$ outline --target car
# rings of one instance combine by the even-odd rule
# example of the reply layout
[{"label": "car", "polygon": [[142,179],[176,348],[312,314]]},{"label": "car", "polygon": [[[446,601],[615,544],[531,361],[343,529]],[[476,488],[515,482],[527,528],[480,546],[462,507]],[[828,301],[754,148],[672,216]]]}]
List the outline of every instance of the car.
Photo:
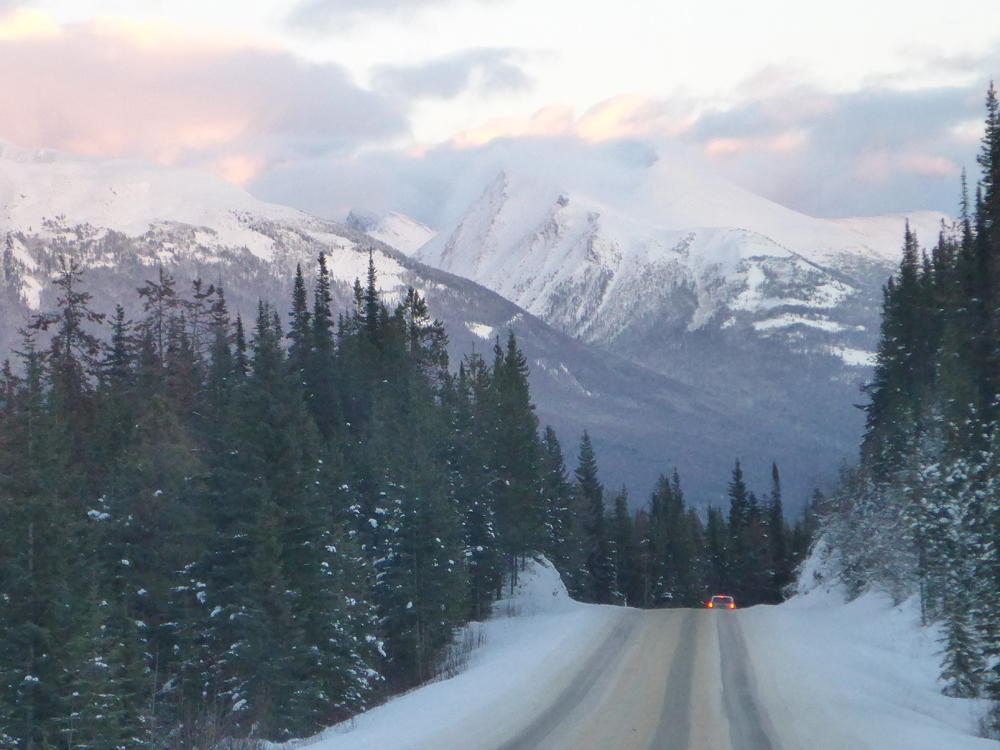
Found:
[{"label": "car", "polygon": [[733,596],[723,595],[713,595],[707,604],[707,608],[712,609],[735,609],[735,602]]}]

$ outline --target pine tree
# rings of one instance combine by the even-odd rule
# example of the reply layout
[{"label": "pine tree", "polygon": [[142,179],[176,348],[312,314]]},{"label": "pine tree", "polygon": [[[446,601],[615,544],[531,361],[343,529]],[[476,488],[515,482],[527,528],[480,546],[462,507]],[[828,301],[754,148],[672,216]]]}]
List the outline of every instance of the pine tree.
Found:
[{"label": "pine tree", "polygon": [[707,513],[706,546],[706,552],[708,560],[707,583],[709,589],[715,593],[735,592],[735,587],[729,549],[729,537],[724,516],[720,509],[709,506]]},{"label": "pine tree", "polygon": [[614,497],[613,502],[614,512],[610,537],[610,548],[613,576],[612,597],[616,603],[635,606],[643,600],[643,590],[639,556],[639,545],[634,522],[629,510],[627,489],[623,487]]},{"label": "pine tree", "polygon": [[784,516],[780,476],[776,461],[772,466],[772,489],[768,511],[767,531],[771,549],[771,563],[773,572],[772,581],[772,592],[769,599],[773,602],[783,601],[785,588],[793,581],[793,575],[788,540],[787,523]]},{"label": "pine tree", "polygon": [[496,481],[490,469],[491,418],[492,414],[489,371],[481,356],[473,352],[462,364],[453,387],[453,403],[451,457],[452,492],[462,515],[464,554],[468,569],[470,617],[481,621],[488,616],[501,585],[503,564],[497,542],[494,507]]},{"label": "pine tree", "polygon": [[143,301],[143,309],[146,315],[140,326],[151,336],[157,363],[165,362],[170,330],[176,316],[176,311],[181,304],[177,296],[175,280],[160,267],[157,281],[147,280],[145,284],[137,290],[140,297]]},{"label": "pine tree", "polygon": [[491,374],[492,405],[495,410],[494,454],[491,461],[496,480],[494,508],[499,540],[508,558],[511,587],[516,583],[519,560],[544,546],[542,502],[539,467],[541,454],[538,433],[538,421],[531,403],[528,385],[528,369],[526,359],[518,347],[515,335],[511,329],[505,350],[501,348],[498,340],[495,349],[495,359]]},{"label": "pine tree", "polygon": [[573,507],[572,486],[568,479],[563,453],[555,430],[550,426],[546,426],[542,439],[542,457],[541,461],[543,504],[548,539],[544,551],[559,572],[571,596],[584,596],[585,573],[580,524]]},{"label": "pine tree", "polygon": [[33,330],[47,331],[51,327],[57,328],[50,344],[49,361],[53,389],[52,396],[60,401],[78,438],[85,428],[80,420],[84,398],[92,392],[91,378],[97,373],[101,347],[99,339],[87,330],[87,324],[101,324],[106,316],[90,309],[89,303],[92,298],[91,294],[78,290],[83,273],[75,261],[60,257],[61,270],[54,282],[60,289],[56,312],[35,315],[29,327]]},{"label": "pine tree", "polygon": [[[309,340],[312,352],[305,369],[306,397],[310,413],[325,440],[331,440],[339,420],[335,387],[338,375],[335,355],[336,345],[334,339],[331,286],[330,277],[324,252],[319,255]],[[306,324],[299,302],[293,301],[293,331],[299,336],[298,327]],[[301,350],[304,356],[304,345]]]},{"label": "pine tree", "polygon": [[289,329],[287,336],[290,342],[288,353],[289,371],[300,385],[305,385],[305,380],[310,364],[310,359],[312,355],[311,318],[308,308],[308,299],[301,264],[297,264],[292,296],[292,309],[289,315]]},{"label": "pine tree", "polygon": [[611,565],[605,523],[604,489],[598,478],[598,470],[595,452],[588,432],[585,429],[581,441],[578,467],[575,471],[576,483],[576,491],[575,500],[578,514],[583,522],[583,528],[587,538],[587,566],[589,582],[589,600],[599,603],[610,603],[612,599]]}]

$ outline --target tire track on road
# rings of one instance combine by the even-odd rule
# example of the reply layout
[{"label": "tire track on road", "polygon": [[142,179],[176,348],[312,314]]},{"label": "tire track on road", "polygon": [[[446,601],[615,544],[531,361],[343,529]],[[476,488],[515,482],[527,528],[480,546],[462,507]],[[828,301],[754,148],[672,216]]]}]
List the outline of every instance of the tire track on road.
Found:
[{"label": "tire track on road", "polygon": [[698,622],[696,612],[692,610],[685,613],[680,635],[668,672],[664,702],[657,730],[649,745],[649,750],[688,750],[690,735],[690,718],[694,668],[697,649],[697,630]]},{"label": "tire track on road", "polygon": [[721,676],[723,691],[723,707],[729,722],[731,750],[781,750],[770,738],[767,729],[770,723],[765,709],[760,705],[749,655],[738,620],[734,613],[726,612],[717,621],[721,660]]},{"label": "tire track on road", "polygon": [[500,746],[497,750],[533,750],[556,730],[568,717],[589,692],[610,670],[611,665],[620,658],[628,645],[638,623],[638,618],[634,612],[624,615],[623,620],[617,625],[576,677],[571,687],[562,693],[552,706],[515,737]]}]

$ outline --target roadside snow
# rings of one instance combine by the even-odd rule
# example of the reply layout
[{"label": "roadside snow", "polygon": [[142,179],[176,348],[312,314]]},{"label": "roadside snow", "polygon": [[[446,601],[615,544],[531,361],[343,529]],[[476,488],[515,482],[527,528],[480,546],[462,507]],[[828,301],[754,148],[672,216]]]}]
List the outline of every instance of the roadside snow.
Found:
[{"label": "roadside snow", "polygon": [[[782,605],[753,607],[737,612],[752,663],[755,682],[778,746],[787,750],[987,750],[996,744],[974,736],[978,719],[986,710],[985,702],[947,698],[940,693],[938,628],[919,626],[919,604],[912,600],[895,607],[886,596],[873,592],[847,604],[821,553],[812,558],[804,569],[800,593]],[[578,667],[598,648],[625,609],[572,602],[552,565],[531,563],[514,595],[499,602],[492,620],[470,625],[472,651],[464,671],[452,678],[426,685],[313,737],[279,746],[285,750],[306,746],[316,750],[494,750],[510,738],[498,730],[527,726],[553,698],[568,687]]]},{"label": "roadside snow", "polygon": [[869,593],[846,603],[842,586],[830,578],[815,554],[803,574],[802,592],[781,605],[754,607],[739,613],[759,690],[782,747],[818,750],[966,750],[996,748],[995,742],[974,737],[979,717],[986,712],[987,702],[948,698],[941,694],[939,628],[920,626],[919,602],[914,598],[898,606],[882,593]]},{"label": "roadside snow", "polygon": [[620,613],[621,608],[580,604],[571,600],[557,572],[547,561],[529,564],[513,594],[497,603],[493,619],[472,625],[483,644],[471,652],[467,668],[458,676],[418,688],[307,740],[293,742],[279,746],[287,750],[308,745],[313,750],[440,750],[444,748],[496,748],[507,738],[493,733],[494,728],[515,728],[546,706],[546,700],[566,688],[582,656],[593,651],[604,639]]}]

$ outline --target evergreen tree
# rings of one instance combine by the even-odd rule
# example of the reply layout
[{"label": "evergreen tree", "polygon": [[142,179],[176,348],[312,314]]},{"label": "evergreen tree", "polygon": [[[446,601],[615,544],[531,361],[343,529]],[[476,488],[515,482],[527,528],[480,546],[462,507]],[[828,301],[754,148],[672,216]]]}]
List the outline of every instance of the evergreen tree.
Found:
[{"label": "evergreen tree", "polygon": [[600,603],[610,603],[612,599],[612,572],[605,523],[604,489],[599,480],[596,456],[589,434],[585,429],[581,440],[578,467],[575,471],[576,483],[575,501],[577,513],[582,520],[586,537],[587,565],[589,584],[589,600]]},{"label": "evergreen tree", "polygon": [[542,439],[542,455],[541,459],[543,506],[548,537],[543,551],[559,571],[571,595],[578,597],[585,596],[586,571],[582,548],[580,523],[573,507],[572,485],[569,481],[563,453],[555,430],[550,426],[546,426]]},{"label": "evergreen tree", "polygon": [[784,597],[783,591],[793,581],[793,572],[791,564],[791,554],[789,548],[787,523],[784,516],[780,476],[776,461],[772,466],[772,489],[768,510],[767,531],[771,549],[771,562],[773,573],[770,600],[776,603],[782,601]]},{"label": "evergreen tree", "polygon": [[707,571],[707,580],[708,588],[713,592],[717,593],[734,592],[735,588],[729,549],[729,538],[725,519],[720,509],[709,506],[707,513],[706,544],[706,552],[708,560]]},{"label": "evergreen tree", "polygon": [[288,350],[288,359],[289,369],[298,384],[306,385],[305,379],[309,370],[312,353],[312,336],[311,317],[308,307],[308,299],[301,264],[297,264],[292,295],[292,309],[289,315],[289,329],[287,336],[290,342]]},{"label": "evergreen tree", "polygon": [[611,526],[610,543],[613,576],[612,597],[616,603],[635,606],[643,600],[643,589],[639,555],[639,545],[634,522],[629,510],[627,489],[623,487],[621,491],[615,495],[613,501],[614,513]]},{"label": "evergreen tree", "polygon": [[518,559],[544,547],[543,514],[540,475],[541,450],[538,435],[538,422],[528,390],[528,369],[526,359],[518,347],[515,335],[511,329],[505,350],[496,344],[491,386],[495,423],[494,454],[491,462],[496,479],[494,508],[499,540],[508,557],[511,586],[517,581]]},{"label": "evergreen tree", "polygon": [[629,602],[644,598],[637,529],[622,495],[608,524],[592,446],[576,477],[589,491],[590,529],[584,529],[558,440],[550,428],[541,440],[528,389],[528,365],[512,332],[490,366],[473,352],[453,376],[448,370],[447,335],[413,289],[390,311],[378,295],[373,253],[366,288],[356,283],[355,308],[340,316],[337,341],[333,338],[328,275],[322,256],[312,312],[308,312],[302,270],[296,274],[288,338],[271,304],[261,301],[249,342],[240,315],[232,324],[221,286],[194,283],[186,300],[165,270],[138,290],[144,316],[134,325],[118,305],[107,345],[98,338],[77,267],[66,266],[58,310],[38,316],[36,328],[56,328],[50,350],[40,352],[32,331],[24,337],[21,377],[7,362],[0,371],[0,608],[0,745],[45,747],[219,746],[240,738],[283,740],[308,734],[350,716],[381,696],[431,678],[456,626],[490,613],[506,570],[513,585],[526,557],[545,552],[576,578],[571,587],[579,596],[595,596],[585,551],[602,576],[604,600],[611,601],[615,572]]}]

